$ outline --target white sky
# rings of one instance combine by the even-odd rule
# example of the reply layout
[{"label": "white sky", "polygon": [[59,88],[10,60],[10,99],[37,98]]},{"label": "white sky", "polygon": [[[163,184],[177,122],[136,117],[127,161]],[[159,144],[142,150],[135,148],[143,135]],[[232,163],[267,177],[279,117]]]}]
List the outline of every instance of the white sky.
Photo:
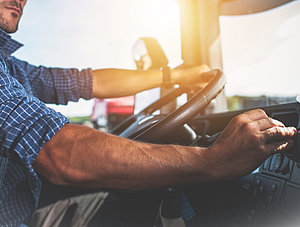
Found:
[{"label": "white sky", "polygon": [[[135,69],[132,54],[132,47],[136,40],[141,37],[154,37],[160,42],[168,57],[172,67],[181,64],[181,53],[179,11],[176,1],[172,0],[29,0],[25,8],[18,32],[12,37],[26,45],[16,52],[16,56],[33,64],[57,67],[71,67],[84,68],[88,67],[97,68],[120,68]],[[50,105],[67,116],[71,116],[90,115],[93,101],[80,101],[80,103],[71,103],[66,107]]]},{"label": "white sky", "polygon": [[221,28],[221,39],[223,51],[223,60],[224,72],[227,77],[226,95],[263,95],[280,95],[291,96],[300,94],[300,75],[299,71],[300,57],[300,1],[293,2],[271,10],[253,15],[235,16],[224,16],[220,18]]}]

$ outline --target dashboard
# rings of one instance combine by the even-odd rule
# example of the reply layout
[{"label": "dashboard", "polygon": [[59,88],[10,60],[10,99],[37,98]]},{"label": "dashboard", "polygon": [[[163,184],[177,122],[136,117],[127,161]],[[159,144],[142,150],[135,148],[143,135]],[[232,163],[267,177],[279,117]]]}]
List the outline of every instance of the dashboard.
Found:
[{"label": "dashboard", "polygon": [[[216,182],[208,182],[186,185],[179,188],[183,192],[193,210],[192,215],[186,222],[189,227],[199,226],[212,227],[295,227],[300,225],[300,135],[295,138],[294,147],[286,152],[272,155],[257,169],[250,174],[236,180]],[[114,221],[117,227],[119,223],[131,223],[127,226],[161,226],[157,222],[157,211],[164,197],[164,189],[136,192],[111,191],[111,196],[114,201],[118,201],[118,210],[108,216],[109,222]],[[238,111],[198,116],[187,122],[198,138],[193,142],[193,146],[210,146],[233,117],[245,111]],[[261,108],[270,116],[281,121],[287,126],[300,127],[300,103],[291,103],[265,107]],[[58,186],[44,180],[40,202],[41,208],[55,201],[80,194],[94,192],[79,188]],[[190,130],[176,130],[176,135],[169,135],[174,139],[171,143],[187,144],[194,140],[194,136],[189,135]],[[170,197],[170,212],[176,211],[178,206],[178,197]]]},{"label": "dashboard", "polygon": [[[196,227],[201,224],[204,226],[263,226],[299,226],[300,222],[300,136],[298,135],[295,139],[294,147],[284,153],[275,154],[271,156],[256,170],[250,174],[241,178],[236,181],[228,182],[214,183],[207,185],[194,186],[195,190],[187,189],[187,193],[192,204],[192,206],[196,208],[198,216],[193,223]],[[205,136],[206,140],[199,140],[198,145],[207,146],[214,142],[217,136],[232,118],[242,111],[231,112],[198,117],[192,120],[190,124],[199,135]],[[281,121],[287,126],[293,126],[299,129],[300,103],[289,103],[280,105],[265,107],[261,107],[273,118]]]}]

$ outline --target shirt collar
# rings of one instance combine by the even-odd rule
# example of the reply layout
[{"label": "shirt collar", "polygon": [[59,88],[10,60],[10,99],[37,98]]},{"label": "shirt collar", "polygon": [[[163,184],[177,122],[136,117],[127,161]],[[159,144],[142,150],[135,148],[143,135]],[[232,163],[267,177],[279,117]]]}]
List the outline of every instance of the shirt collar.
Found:
[{"label": "shirt collar", "polygon": [[0,48],[5,54],[10,55],[13,53],[18,49],[24,45],[11,38],[11,36],[4,31],[0,29]]}]

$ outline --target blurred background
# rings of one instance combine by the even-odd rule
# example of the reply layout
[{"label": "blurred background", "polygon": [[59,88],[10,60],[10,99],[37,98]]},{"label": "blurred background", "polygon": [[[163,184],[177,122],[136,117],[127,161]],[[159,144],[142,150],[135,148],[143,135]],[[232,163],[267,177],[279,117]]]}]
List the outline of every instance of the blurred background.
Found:
[{"label": "blurred background", "polygon": [[[13,34],[13,37],[25,45],[15,53],[15,56],[32,64],[57,67],[70,67],[83,68],[92,67],[93,69],[104,68],[115,68],[136,69],[132,54],[132,48],[137,39],[141,37],[155,37],[163,47],[167,54],[169,60],[170,66],[176,66],[181,64],[181,49],[179,8],[176,0],[108,0],[50,0],[30,0],[25,7],[24,13],[17,33]],[[70,103],[66,106],[50,105],[49,106],[69,117],[91,116],[94,100],[88,101],[80,100],[80,103]]]},{"label": "blurred background", "polygon": [[[166,53],[170,67],[175,67],[183,63],[181,55],[181,36],[179,2],[188,4],[192,0],[97,0],[29,0],[26,6],[19,30],[13,37],[26,45],[16,52],[15,56],[36,65],[59,67],[94,68],[113,68],[136,69],[132,52],[133,45],[141,37],[154,37],[161,45]],[[250,108],[256,106],[274,104],[299,100],[299,75],[298,70],[300,47],[300,1],[293,1],[282,6],[262,12],[239,15],[223,15],[218,18],[218,28],[212,27],[213,23],[206,21],[202,22],[207,27],[199,29],[194,21],[185,22],[185,29],[201,31],[201,36],[208,37],[216,30],[220,33],[213,42],[204,47],[210,55],[204,62],[213,67],[222,68],[227,78],[226,90],[226,104],[222,103],[220,111],[240,109]],[[80,100],[80,103],[70,103],[66,106],[48,105],[74,120],[81,119],[89,120],[92,113],[101,116],[109,107],[101,101],[92,100],[88,101]],[[221,1],[230,8],[234,1]],[[197,16],[205,13],[205,9],[198,9]],[[99,118],[99,124],[104,124],[107,119]],[[184,33],[185,39],[189,40],[190,33]],[[190,50],[184,51],[193,54],[196,50]],[[133,102],[132,98],[121,103]],[[94,101],[99,108],[93,109]],[[206,4],[204,0],[199,1],[202,5]],[[219,1],[211,0],[212,5]],[[149,102],[143,97],[145,105]],[[115,107],[113,103],[111,110]]]}]

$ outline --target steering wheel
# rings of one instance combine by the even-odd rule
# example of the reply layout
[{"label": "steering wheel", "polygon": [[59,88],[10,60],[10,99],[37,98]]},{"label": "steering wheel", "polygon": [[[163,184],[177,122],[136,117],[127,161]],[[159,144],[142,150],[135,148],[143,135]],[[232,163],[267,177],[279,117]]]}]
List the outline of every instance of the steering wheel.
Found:
[{"label": "steering wheel", "polygon": [[186,122],[194,117],[202,110],[223,90],[226,81],[225,77],[221,71],[216,69],[207,72],[205,76],[211,76],[211,80],[189,100],[185,104],[166,116],[160,117],[152,115],[153,112],[159,109],[178,96],[187,91],[187,88],[181,87],[175,89],[141,111],[137,114],[130,117],[110,133],[127,138],[149,142],[157,143],[166,135],[171,133],[177,128],[184,125]]}]

